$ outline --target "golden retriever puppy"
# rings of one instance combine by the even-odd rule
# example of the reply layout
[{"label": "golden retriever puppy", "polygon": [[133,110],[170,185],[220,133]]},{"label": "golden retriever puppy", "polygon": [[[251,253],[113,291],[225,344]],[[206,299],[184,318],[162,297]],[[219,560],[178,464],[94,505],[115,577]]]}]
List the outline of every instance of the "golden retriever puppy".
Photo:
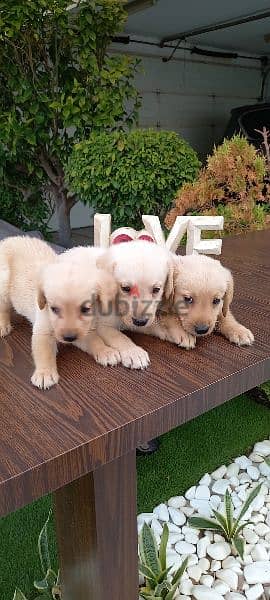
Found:
[{"label": "golden retriever puppy", "polygon": [[96,361],[104,365],[118,364],[120,357],[114,349],[108,348],[95,332],[95,305],[100,303],[106,310],[108,301],[114,299],[116,287],[112,276],[96,268],[94,256],[91,265],[82,263],[79,265],[71,260],[64,260],[59,256],[43,241],[25,236],[21,237],[8,238],[0,243],[0,334],[2,338],[11,331],[10,316],[11,306],[33,324],[32,349],[35,366],[35,370],[31,380],[35,386],[46,389],[57,383],[59,379],[56,363],[57,342],[72,343],[78,346],[87,338],[87,352],[93,355]]},{"label": "golden retriever puppy", "polygon": [[130,338],[123,334],[120,330],[130,330],[143,332],[155,322],[157,310],[163,296],[167,298],[172,294],[173,274],[173,262],[171,253],[165,248],[149,242],[140,240],[121,244],[113,245],[98,258],[97,265],[102,268],[107,270],[113,275],[118,287],[118,294],[113,306],[113,311],[109,314],[100,316],[98,326],[98,333],[105,343],[119,351],[122,364],[127,367],[135,369],[145,369],[149,363],[149,357],[146,351],[132,342]]},{"label": "golden retriever puppy", "polygon": [[236,320],[229,308],[233,298],[233,278],[231,272],[222,266],[219,261],[204,255],[192,255],[188,256],[174,256],[173,292],[169,302],[164,302],[160,312],[158,322],[152,326],[151,330],[146,332],[179,345],[187,349],[194,348],[197,337],[202,337],[211,334],[215,328],[231,342],[240,346],[253,344],[254,338],[253,333]]}]

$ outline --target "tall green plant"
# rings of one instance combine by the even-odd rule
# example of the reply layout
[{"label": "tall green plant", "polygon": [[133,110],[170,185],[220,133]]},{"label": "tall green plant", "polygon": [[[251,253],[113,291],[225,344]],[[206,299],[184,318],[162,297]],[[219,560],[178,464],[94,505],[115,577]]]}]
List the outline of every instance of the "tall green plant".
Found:
[{"label": "tall green plant", "polygon": [[200,516],[190,517],[189,522],[190,526],[198,529],[215,531],[224,536],[227,541],[233,544],[242,559],[243,558],[245,546],[245,540],[239,535],[247,524],[247,522],[241,523],[250,506],[259,493],[261,487],[261,483],[252,490],[252,491],[243,505],[238,517],[234,520],[233,515],[233,511],[234,509],[230,493],[226,489],[224,500],[225,515],[222,514],[213,509],[213,513],[216,519],[217,520],[211,520]]},{"label": "tall green plant", "polygon": [[65,178],[64,167],[74,143],[88,136],[93,129],[102,130],[131,125],[137,117],[138,95],[132,84],[138,61],[126,56],[109,54],[107,49],[112,37],[123,28],[126,16],[122,0],[16,0],[0,1],[0,138],[3,150],[7,151],[8,159],[3,175],[6,184],[21,193],[22,188],[26,188],[26,194],[31,194],[33,190],[50,194],[55,205],[60,229],[60,242],[64,245],[70,245],[70,210],[77,200],[76,196],[70,193]]},{"label": "tall green plant", "polygon": [[171,203],[177,190],[184,182],[192,182],[201,164],[194,150],[176,132],[139,129],[127,133],[123,132],[93,132],[87,140],[76,145],[68,163],[66,170],[71,189],[80,196],[83,202],[90,204],[100,212],[111,213],[114,226],[129,226],[140,227],[142,214],[157,214],[162,220]]},{"label": "tall green plant", "polygon": [[[47,519],[39,535],[38,542],[38,550],[42,572],[44,576],[42,580],[34,580],[34,587],[38,594],[35,598],[35,600],[60,600],[61,596],[61,590],[59,580],[59,571],[58,574],[52,569],[50,555],[48,537],[48,526],[51,516],[51,511],[50,511]],[[27,600],[27,599],[21,590],[17,588],[14,594],[13,600]]]},{"label": "tall green plant", "polygon": [[139,568],[140,573],[145,577],[146,582],[146,586],[140,589],[140,596],[146,600],[150,600],[153,598],[156,600],[173,600],[176,591],[178,587],[188,562],[188,558],[185,559],[179,569],[173,575],[171,582],[168,579],[168,575],[172,567],[167,567],[166,560],[166,554],[169,532],[167,524],[164,525],[159,550],[153,533],[148,524],[144,523],[139,539],[139,553],[140,557]]}]

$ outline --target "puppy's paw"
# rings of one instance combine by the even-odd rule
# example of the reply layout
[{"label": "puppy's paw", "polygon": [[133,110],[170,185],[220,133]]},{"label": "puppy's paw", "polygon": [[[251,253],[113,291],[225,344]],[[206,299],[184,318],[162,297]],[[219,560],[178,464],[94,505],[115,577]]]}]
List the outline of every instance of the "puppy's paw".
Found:
[{"label": "puppy's paw", "polygon": [[246,346],[251,345],[254,341],[254,335],[249,329],[239,324],[231,330],[226,337],[228,337],[229,341],[239,346]]},{"label": "puppy's paw", "polygon": [[49,369],[36,369],[33,374],[31,378],[31,380],[32,384],[40,389],[48,389],[52,387],[53,385],[57,384],[59,380],[59,376],[57,370],[52,368],[53,369],[47,368]]},{"label": "puppy's paw", "polygon": [[119,352],[115,349],[111,348],[109,346],[95,353],[94,354],[94,358],[97,363],[103,366],[114,366],[120,363],[121,361],[121,357]]},{"label": "puppy's paw", "polygon": [[10,323],[0,322],[0,337],[6,337],[11,331],[12,327]]},{"label": "puppy's paw", "polygon": [[194,349],[196,344],[196,337],[188,333],[183,330],[183,332],[178,335],[178,341],[176,342],[179,347],[186,349]]},{"label": "puppy's paw", "polygon": [[126,350],[120,351],[121,361],[124,366],[128,368],[135,369],[143,369],[147,368],[150,363],[150,359],[148,353],[142,348],[138,346]]}]

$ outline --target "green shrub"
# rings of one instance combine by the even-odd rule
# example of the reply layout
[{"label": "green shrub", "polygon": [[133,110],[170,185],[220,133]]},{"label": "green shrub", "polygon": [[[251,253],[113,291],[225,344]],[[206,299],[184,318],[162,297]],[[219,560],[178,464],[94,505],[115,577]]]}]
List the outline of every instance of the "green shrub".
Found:
[{"label": "green shrub", "polygon": [[114,227],[126,225],[140,227],[142,214],[154,214],[159,216],[162,220],[169,208],[179,187],[186,182],[192,182],[200,168],[200,163],[194,150],[177,134],[173,132],[138,129],[127,133],[123,132],[101,133],[93,132],[87,140],[76,144],[66,169],[66,173],[71,187],[84,203],[89,203],[100,213],[111,213]]},{"label": "green shrub", "polygon": [[20,192],[3,187],[0,187],[0,218],[21,229],[24,231],[37,230],[41,231],[45,237],[48,237],[48,229],[47,224],[50,214],[50,209],[43,199],[32,196],[29,199],[25,200]]}]

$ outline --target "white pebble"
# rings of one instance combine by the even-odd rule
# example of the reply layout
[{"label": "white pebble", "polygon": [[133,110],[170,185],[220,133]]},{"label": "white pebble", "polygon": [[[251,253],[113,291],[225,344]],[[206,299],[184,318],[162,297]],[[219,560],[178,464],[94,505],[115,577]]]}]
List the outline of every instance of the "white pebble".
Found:
[{"label": "white pebble", "polygon": [[182,531],[181,533],[181,528],[180,528],[176,525],[174,523],[168,522],[167,525],[170,533],[180,533],[181,535]]},{"label": "white pebble", "polygon": [[210,504],[213,509],[217,510],[219,507],[221,503],[221,499],[220,496],[214,495],[213,494],[210,498]]},{"label": "white pebble", "polygon": [[199,581],[202,574],[202,571],[198,564],[187,568],[187,572],[190,578],[197,583]]},{"label": "white pebble", "polygon": [[268,440],[264,440],[264,441],[256,443],[254,447],[253,451],[263,457],[270,455],[270,441]]},{"label": "white pebble", "polygon": [[188,543],[184,541],[180,541],[180,542],[176,544],[175,549],[179,554],[192,554],[196,552],[196,548],[195,545]]},{"label": "white pebble", "polygon": [[163,531],[163,527],[162,527],[157,519],[153,519],[151,524],[151,528],[156,534],[161,535]]},{"label": "white pebble", "polygon": [[166,557],[167,567],[172,567],[174,571],[175,570],[177,569],[181,566],[182,562],[182,559],[180,555],[174,551],[171,550],[166,553]]},{"label": "white pebble", "polygon": [[199,559],[202,558],[206,557],[206,552],[207,548],[209,545],[209,540],[208,536],[204,536],[198,541],[197,546],[197,552]]},{"label": "white pebble", "polygon": [[253,586],[249,588],[250,589],[246,591],[246,596],[247,600],[256,600],[261,597],[264,592],[264,588],[263,588],[262,584],[257,584]]},{"label": "white pebble", "polygon": [[237,463],[231,463],[227,468],[226,477],[230,479],[232,477],[237,477],[239,473],[240,467]]},{"label": "white pebble", "polygon": [[210,491],[208,486],[204,485],[199,485],[196,489],[195,497],[196,499],[209,500],[210,498]]},{"label": "white pebble", "polygon": [[221,569],[221,562],[216,560],[213,560],[211,563],[211,571],[214,572],[215,572]]},{"label": "white pebble", "polygon": [[252,465],[251,464],[251,460],[249,459],[244,455],[235,459],[235,463],[239,465],[240,469],[246,470],[248,466]]},{"label": "white pebble", "polygon": [[260,476],[260,472],[257,467],[251,465],[247,467],[247,472],[249,476],[250,476],[252,480],[257,481],[259,481],[258,480]]},{"label": "white pebble", "polygon": [[176,497],[171,497],[168,501],[168,506],[174,508],[181,508],[181,507],[186,505],[186,499],[182,496],[174,496]]},{"label": "white pebble", "polygon": [[261,561],[268,560],[268,554],[266,548],[261,544],[256,544],[251,551],[251,555],[254,561]]},{"label": "white pebble", "polygon": [[233,488],[237,488],[239,485],[239,479],[236,477],[231,477],[229,480],[230,486]]},{"label": "white pebble", "polygon": [[189,506],[183,506],[181,509],[182,512],[188,517],[192,516],[194,514],[195,510],[193,507]]},{"label": "white pebble", "polygon": [[137,516],[137,523],[140,524],[146,522],[144,523],[150,524],[154,517],[155,517],[154,513],[142,513]]},{"label": "white pebble", "polygon": [[229,592],[226,596],[226,600],[243,600],[243,595],[235,592]]},{"label": "white pebble", "polygon": [[245,527],[243,530],[243,536],[248,543],[249,544],[255,544],[257,543],[259,539],[257,534],[253,530],[248,527]]},{"label": "white pebble", "polygon": [[208,487],[210,485],[211,481],[211,477],[207,472],[201,479],[199,482],[199,485],[206,485]]},{"label": "white pebble", "polygon": [[226,473],[227,469],[228,468],[224,465],[222,465],[222,466],[215,470],[211,475],[213,479],[218,480],[218,479],[222,479]]},{"label": "white pebble", "polygon": [[213,585],[213,589],[217,592],[221,594],[222,596],[229,592],[230,590],[229,586],[225,583],[222,581],[216,581]]},{"label": "white pebble", "polygon": [[210,504],[209,501],[201,499],[192,499],[190,502],[191,506],[197,510],[199,514],[206,517],[210,517],[212,514],[212,509]]},{"label": "white pebble", "polygon": [[255,584],[260,583],[265,584],[269,584],[270,580],[270,561],[258,561],[248,565],[244,567],[244,575],[245,579],[248,584]]},{"label": "white pebble", "polygon": [[212,491],[216,494],[220,494],[224,495],[226,491],[229,486],[229,481],[226,479],[218,479],[214,484],[212,488]]},{"label": "white pebble", "polygon": [[265,462],[264,462],[259,465],[259,469],[262,475],[269,477],[270,475],[270,466]]},{"label": "white pebble", "polygon": [[198,563],[198,566],[201,568],[202,572],[203,573],[204,573],[208,571],[210,567],[210,561],[206,558],[201,558]]},{"label": "white pebble", "polygon": [[258,454],[254,452],[252,452],[249,457],[249,459],[253,462],[257,463],[261,463],[264,460],[263,457]]},{"label": "white pebble", "polygon": [[210,544],[207,548],[207,554],[212,558],[218,560],[223,560],[228,556],[230,555],[231,551],[230,545],[227,542],[223,541],[225,542],[221,542]]},{"label": "white pebble", "polygon": [[198,540],[198,536],[195,531],[191,533],[186,533],[185,536],[185,541],[192,544],[197,544]]},{"label": "white pebble", "polygon": [[[190,567],[198,564],[199,560],[197,554],[192,554],[188,556],[188,566],[190,566]],[[184,559],[186,555],[182,555],[183,560]]]},{"label": "white pebble", "polygon": [[178,542],[184,539],[184,535],[180,533],[170,533],[169,535],[168,542],[171,546],[174,545]]},{"label": "white pebble", "polygon": [[203,585],[193,586],[192,593],[193,595],[196,600],[223,600],[223,596],[217,592],[212,589],[210,589],[206,586]]},{"label": "white pebble", "polygon": [[190,596],[192,592],[193,586],[193,584],[191,580],[190,579],[186,579],[181,581],[179,588],[180,593],[186,595]]},{"label": "white pebble", "polygon": [[211,588],[212,585],[214,581],[214,577],[210,575],[203,575],[200,580],[200,583],[207,587],[207,588]]},{"label": "white pebble", "polygon": [[238,577],[237,573],[236,573],[230,569],[222,569],[216,573],[216,577],[228,585],[230,590],[235,591],[237,591],[238,587]]},{"label": "white pebble", "polygon": [[196,488],[196,486],[192,486],[192,487],[188,489],[185,495],[185,497],[187,500],[191,500],[191,499],[195,498]]},{"label": "white pebble", "polygon": [[158,520],[165,522],[169,521],[169,514],[167,506],[163,503],[162,503],[153,510],[155,511],[153,511]]},{"label": "white pebble", "polygon": [[270,532],[270,527],[263,523],[258,523],[255,528],[255,532],[261,537],[265,537],[266,534]]},{"label": "white pebble", "polygon": [[171,519],[175,525],[180,526],[182,526],[186,521],[186,517],[180,510],[170,507],[169,507],[168,511],[171,518]]}]

